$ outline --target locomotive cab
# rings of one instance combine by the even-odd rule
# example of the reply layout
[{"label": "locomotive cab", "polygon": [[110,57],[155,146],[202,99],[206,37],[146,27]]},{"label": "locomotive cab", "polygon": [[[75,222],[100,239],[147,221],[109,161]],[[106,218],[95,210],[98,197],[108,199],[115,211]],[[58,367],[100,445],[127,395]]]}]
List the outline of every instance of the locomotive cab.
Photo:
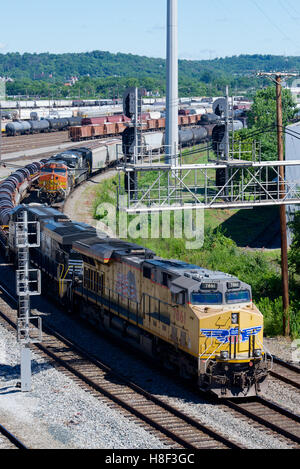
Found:
[{"label": "locomotive cab", "polygon": [[216,272],[214,281],[199,280],[199,289],[190,293],[190,308],[199,320],[199,327],[198,384],[202,390],[210,390],[220,397],[239,397],[256,395],[261,392],[271,363],[263,345],[263,316],[252,302],[251,293],[251,287],[235,278],[223,274],[224,278],[219,278]]},{"label": "locomotive cab", "polygon": [[262,391],[271,363],[263,345],[263,316],[252,302],[252,293],[249,285],[230,275],[220,272],[214,272],[197,266],[174,260],[155,259],[144,262],[143,277],[150,280],[152,284],[143,284],[147,292],[146,307],[150,312],[145,315],[144,326],[173,345],[175,350],[160,344],[159,350],[173,366],[179,366],[181,374],[192,378],[197,375],[198,386],[202,390],[211,392],[219,397],[239,397],[257,395]]},{"label": "locomotive cab", "polygon": [[69,193],[70,189],[70,181],[67,166],[62,161],[49,160],[43,167],[41,170],[38,183],[39,190],[38,192],[38,196],[41,200],[46,202],[50,200],[51,202],[65,199]]}]

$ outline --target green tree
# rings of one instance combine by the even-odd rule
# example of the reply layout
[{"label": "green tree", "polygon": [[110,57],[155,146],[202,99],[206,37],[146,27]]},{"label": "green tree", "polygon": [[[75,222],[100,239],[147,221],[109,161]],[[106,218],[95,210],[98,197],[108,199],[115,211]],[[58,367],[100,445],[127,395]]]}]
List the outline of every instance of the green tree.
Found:
[{"label": "green tree", "polygon": [[[278,159],[277,154],[277,125],[276,102],[276,90],[275,86],[270,86],[266,88],[258,91],[257,92],[254,98],[252,107],[248,114],[248,131],[243,133],[246,138],[255,132],[257,135],[256,139],[261,141],[262,149],[262,160],[274,160]],[[283,121],[283,125],[284,127],[294,118],[296,106],[289,90],[283,88],[282,93]]]}]

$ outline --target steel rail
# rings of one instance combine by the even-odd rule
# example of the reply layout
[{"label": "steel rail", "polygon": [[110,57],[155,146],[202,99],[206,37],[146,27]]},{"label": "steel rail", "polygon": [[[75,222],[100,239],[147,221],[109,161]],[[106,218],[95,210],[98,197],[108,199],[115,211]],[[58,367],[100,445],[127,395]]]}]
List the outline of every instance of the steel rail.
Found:
[{"label": "steel rail", "polygon": [[23,443],[13,434],[2,425],[0,423],[0,433],[6,438],[15,446],[19,449],[28,449],[24,443]]},{"label": "steel rail", "polygon": [[[279,434],[292,441],[300,445],[300,416],[293,413],[273,402],[261,397],[257,397],[253,401],[249,401],[242,403],[234,402],[231,400],[226,400],[225,405],[247,417],[270,429],[277,434]],[[280,419],[278,424],[278,415]]]}]

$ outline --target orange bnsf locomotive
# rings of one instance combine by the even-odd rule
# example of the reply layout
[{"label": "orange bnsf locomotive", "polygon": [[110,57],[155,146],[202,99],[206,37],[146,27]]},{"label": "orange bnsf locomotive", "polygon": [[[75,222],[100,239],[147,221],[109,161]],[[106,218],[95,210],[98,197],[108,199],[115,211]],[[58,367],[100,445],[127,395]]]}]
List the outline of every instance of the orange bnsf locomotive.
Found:
[{"label": "orange bnsf locomotive", "polygon": [[11,212],[9,250],[13,253],[14,222],[20,210],[27,209],[29,221],[39,221],[41,229],[41,246],[31,250],[31,257],[36,266],[41,269],[48,294],[59,299],[66,309],[86,319],[97,329],[108,331],[170,368],[174,368],[184,378],[194,379],[201,390],[213,393],[219,397],[245,397],[259,394],[265,384],[271,362],[263,342],[263,316],[252,301],[251,286],[226,273],[212,271],[177,260],[169,260],[157,257],[153,251],[122,240],[110,238],[87,225],[71,221],[64,215],[50,207],[34,204],[27,206],[19,206]]},{"label": "orange bnsf locomotive", "polygon": [[73,185],[73,179],[72,175],[68,171],[68,166],[63,162],[59,162],[50,159],[41,169],[40,176],[38,180],[38,187],[39,189],[38,196],[42,201],[49,202],[64,200],[70,193],[71,189]]}]

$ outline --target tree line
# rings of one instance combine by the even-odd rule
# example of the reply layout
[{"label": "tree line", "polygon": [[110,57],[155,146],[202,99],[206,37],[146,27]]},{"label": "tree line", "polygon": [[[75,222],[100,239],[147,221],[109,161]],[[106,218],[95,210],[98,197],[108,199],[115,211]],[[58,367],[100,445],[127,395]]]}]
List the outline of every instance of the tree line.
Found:
[{"label": "tree line", "polygon": [[[128,83],[145,88],[149,91],[163,95],[165,94],[166,60],[158,58],[153,58],[121,53],[113,54],[102,50],[83,53],[53,54],[49,53],[32,54],[28,53],[21,54],[17,53],[0,54],[0,76],[12,78],[16,81],[7,83],[7,94],[14,95],[48,97],[52,95],[58,97],[75,97],[92,98],[97,97],[112,98],[122,93]],[[266,85],[266,81],[255,77],[255,71],[260,70],[266,71],[277,69],[294,70],[300,67],[300,57],[288,57],[265,55],[242,55],[211,60],[179,60],[179,96],[206,95],[219,95],[224,94],[225,85],[229,85],[231,91],[234,95],[244,91],[250,96],[254,94],[256,90]],[[72,87],[64,86],[66,81],[74,75],[80,80]]]}]

